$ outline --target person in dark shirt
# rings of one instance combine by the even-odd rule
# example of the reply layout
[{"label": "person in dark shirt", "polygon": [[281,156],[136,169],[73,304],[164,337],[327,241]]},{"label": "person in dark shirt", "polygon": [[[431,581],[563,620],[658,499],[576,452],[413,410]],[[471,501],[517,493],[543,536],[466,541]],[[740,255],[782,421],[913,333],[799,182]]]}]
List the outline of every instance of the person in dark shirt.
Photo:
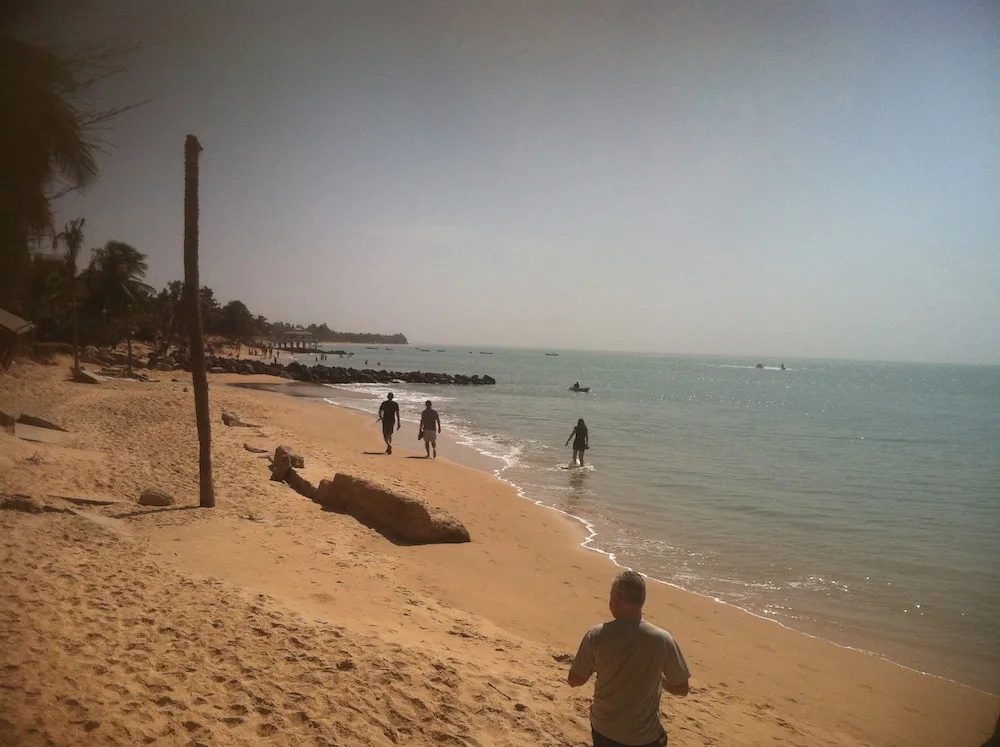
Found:
[{"label": "person in dark shirt", "polygon": [[441,432],[441,426],[438,414],[432,407],[432,403],[429,399],[423,412],[422,411],[419,431],[420,437],[424,440],[428,459],[431,457],[431,451],[433,447],[433,455],[436,459],[436,440],[437,434]]},{"label": "person in dark shirt", "polygon": [[382,426],[383,436],[387,447],[386,451],[387,455],[392,453],[392,445],[393,425],[395,420],[395,430],[399,430],[401,424],[398,403],[394,402],[392,393],[388,393],[387,400],[382,403],[379,409],[379,418],[382,422]]}]

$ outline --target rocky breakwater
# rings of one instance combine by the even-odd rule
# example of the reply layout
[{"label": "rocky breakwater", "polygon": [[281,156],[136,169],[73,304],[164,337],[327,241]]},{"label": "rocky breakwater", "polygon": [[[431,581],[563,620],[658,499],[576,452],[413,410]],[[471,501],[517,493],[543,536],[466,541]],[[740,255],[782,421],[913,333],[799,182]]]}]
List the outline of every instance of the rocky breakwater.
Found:
[{"label": "rocky breakwater", "polygon": [[[338,384],[359,383],[390,384],[396,382],[423,384],[460,385],[496,385],[496,380],[490,376],[439,373],[415,371],[407,372],[349,368],[318,365],[307,366],[297,361],[285,365],[254,360],[242,360],[212,356],[207,359],[206,364],[210,373],[229,373],[245,375],[266,374],[298,381],[326,384]],[[185,370],[190,370],[189,362],[185,360],[179,362]]]}]

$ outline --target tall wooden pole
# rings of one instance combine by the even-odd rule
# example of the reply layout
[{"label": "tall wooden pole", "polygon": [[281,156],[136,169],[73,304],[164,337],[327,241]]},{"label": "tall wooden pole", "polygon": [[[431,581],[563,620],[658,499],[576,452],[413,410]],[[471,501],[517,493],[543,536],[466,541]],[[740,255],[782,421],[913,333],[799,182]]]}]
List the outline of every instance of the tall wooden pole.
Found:
[{"label": "tall wooden pole", "polygon": [[200,286],[198,253],[199,185],[198,159],[202,148],[194,135],[187,135],[185,143],[184,245],[184,294],[190,346],[190,362],[195,402],[199,450],[200,507],[215,507],[215,502],[211,455],[211,430],[207,379],[199,291]]}]

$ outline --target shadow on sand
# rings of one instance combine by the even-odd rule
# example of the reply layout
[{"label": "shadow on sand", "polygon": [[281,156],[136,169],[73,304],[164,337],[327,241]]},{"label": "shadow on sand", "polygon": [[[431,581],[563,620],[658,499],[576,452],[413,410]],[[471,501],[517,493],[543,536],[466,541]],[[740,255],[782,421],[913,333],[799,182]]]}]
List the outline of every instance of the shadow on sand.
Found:
[{"label": "shadow on sand", "polygon": [[150,509],[134,511],[116,514],[111,515],[111,518],[119,519],[130,518],[146,515],[168,512],[179,511],[194,510],[202,507],[195,505],[187,505],[185,506],[155,507]]}]

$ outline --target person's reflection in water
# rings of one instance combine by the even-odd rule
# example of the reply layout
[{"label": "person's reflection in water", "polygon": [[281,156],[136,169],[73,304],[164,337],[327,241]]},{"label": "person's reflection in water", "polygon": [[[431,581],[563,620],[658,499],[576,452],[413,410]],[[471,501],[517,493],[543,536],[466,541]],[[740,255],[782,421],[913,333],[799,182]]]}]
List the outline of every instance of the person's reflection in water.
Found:
[{"label": "person's reflection in water", "polygon": [[570,489],[566,503],[566,510],[571,513],[579,516],[578,509],[582,508],[586,492],[585,484],[588,471],[579,469],[570,471],[569,480]]}]

